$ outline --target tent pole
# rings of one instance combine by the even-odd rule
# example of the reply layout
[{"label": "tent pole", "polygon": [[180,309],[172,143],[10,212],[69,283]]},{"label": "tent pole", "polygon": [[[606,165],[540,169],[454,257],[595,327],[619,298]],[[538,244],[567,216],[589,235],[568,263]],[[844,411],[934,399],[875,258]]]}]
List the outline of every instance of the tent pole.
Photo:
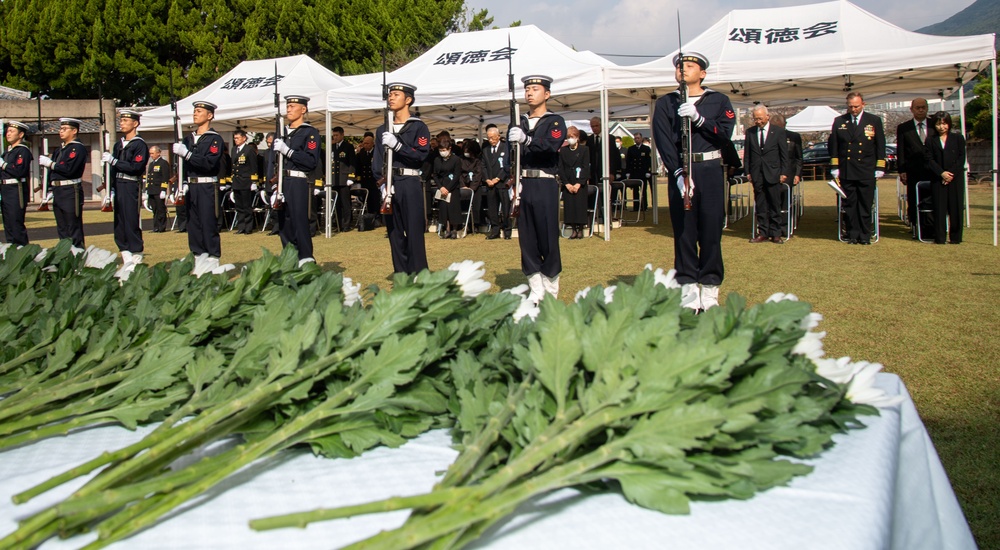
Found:
[{"label": "tent pole", "polygon": [[[608,153],[609,149],[609,140],[610,135],[608,105],[608,92],[606,86],[602,86],[600,96],[601,112],[600,112],[602,132],[601,133],[602,147],[600,152],[602,160],[601,189],[601,198],[603,205],[603,215],[604,237],[605,241],[609,241],[611,230],[610,199],[610,157]],[[602,75],[604,70],[602,67]]]},{"label": "tent pole", "polygon": [[[325,142],[326,146],[324,163],[325,167],[325,180],[326,184],[325,195],[326,199],[325,206],[325,234],[326,238],[331,238],[332,234],[331,198],[332,172],[332,165],[330,155],[332,148],[331,125],[331,113],[329,109],[325,109]],[[312,198],[310,195],[309,199],[311,202]]]},{"label": "tent pole", "polygon": [[998,175],[997,177],[998,161],[998,137],[997,84],[997,70],[996,57],[991,62],[992,106],[992,167],[993,207],[993,243],[996,247],[998,243],[997,236],[997,216],[998,210],[997,193]]},{"label": "tent pole", "polygon": [[653,225],[658,225],[658,178],[657,178],[659,162],[659,157],[652,130],[655,106],[656,94],[652,93],[650,99],[648,120],[650,129],[649,134],[651,153],[651,196],[650,204],[652,207],[652,221]]},{"label": "tent pole", "polygon": [[[969,187],[968,162],[966,162],[964,172],[964,207],[966,215],[966,228],[971,227],[971,212],[969,206]],[[964,85],[960,83],[959,90],[959,102],[960,128],[963,138],[966,138],[966,120],[964,108],[965,103],[964,98]]]}]

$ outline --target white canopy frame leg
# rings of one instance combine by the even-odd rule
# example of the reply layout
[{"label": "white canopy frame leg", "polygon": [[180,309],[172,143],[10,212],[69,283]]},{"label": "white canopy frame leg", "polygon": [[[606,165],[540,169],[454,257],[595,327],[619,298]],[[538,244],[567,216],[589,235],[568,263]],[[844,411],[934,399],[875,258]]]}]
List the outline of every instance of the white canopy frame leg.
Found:
[{"label": "white canopy frame leg", "polygon": [[652,221],[653,225],[658,225],[658,169],[660,160],[652,129],[653,125],[653,119],[657,95],[653,92],[650,96],[649,111],[648,119],[650,123],[649,139],[650,141],[652,169],[651,172],[651,197],[649,202],[652,212]]},{"label": "white canopy frame leg", "polygon": [[[324,196],[325,238],[332,238],[332,224],[331,206],[332,198],[331,194],[332,176],[332,164],[330,156],[330,152],[332,149],[332,127],[331,112],[328,108],[325,112],[325,150],[324,155],[325,175]],[[308,199],[312,201],[312,196]]]},{"label": "white canopy frame leg", "polygon": [[603,205],[603,215],[604,241],[610,241],[611,226],[610,201],[610,172],[609,139],[610,135],[609,131],[608,92],[606,87],[602,87],[600,95],[601,141],[602,145],[600,153],[602,160],[601,189],[601,198]]},{"label": "white canopy frame leg", "polygon": [[998,136],[997,85],[997,67],[995,56],[991,63],[992,107],[992,135],[993,139],[992,148],[992,171],[993,201],[993,244],[996,248],[998,244],[998,200],[997,192],[998,176],[997,172],[998,166]]},{"label": "white canopy frame leg", "polygon": [[[967,159],[963,170],[964,176],[964,207],[966,215],[965,223],[967,228],[971,226],[971,212],[969,202],[969,164]],[[960,131],[964,139],[966,136],[966,125],[964,93],[964,85],[959,85],[959,101]]]}]

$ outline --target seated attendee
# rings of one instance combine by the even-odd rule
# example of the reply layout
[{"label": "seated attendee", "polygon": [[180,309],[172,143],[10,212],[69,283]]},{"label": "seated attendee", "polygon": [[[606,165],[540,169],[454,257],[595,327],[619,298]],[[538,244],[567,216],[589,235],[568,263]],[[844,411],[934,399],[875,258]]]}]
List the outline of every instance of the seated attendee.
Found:
[{"label": "seated attendee", "polygon": [[571,239],[578,239],[583,237],[584,227],[587,223],[587,210],[588,206],[587,183],[590,176],[590,154],[587,146],[579,144],[580,132],[575,126],[570,126],[567,131],[567,145],[559,150],[558,172],[564,204],[564,223],[572,228]]},{"label": "seated attendee", "polygon": [[451,154],[450,143],[446,144],[445,140],[439,140],[438,156],[432,162],[431,178],[438,193],[438,216],[439,224],[444,227],[444,231],[439,228],[440,237],[454,239],[458,237],[456,231],[461,223],[461,205],[459,189],[461,185],[461,160]]},{"label": "seated attendee", "polygon": [[961,134],[952,132],[952,119],[950,114],[941,110],[932,117],[931,124],[936,133],[929,136],[926,143],[930,157],[928,162],[931,174],[931,191],[934,215],[935,244],[945,244],[947,235],[951,244],[958,244],[962,242],[963,225],[962,212],[964,205],[964,173],[966,157],[965,140]]},{"label": "seated attendee", "polygon": [[486,192],[486,188],[483,184],[484,179],[483,162],[481,157],[482,151],[478,141],[471,139],[463,140],[462,149],[461,167],[462,173],[462,186],[470,189],[474,192],[471,205],[473,221],[473,229],[483,224],[482,209]]}]

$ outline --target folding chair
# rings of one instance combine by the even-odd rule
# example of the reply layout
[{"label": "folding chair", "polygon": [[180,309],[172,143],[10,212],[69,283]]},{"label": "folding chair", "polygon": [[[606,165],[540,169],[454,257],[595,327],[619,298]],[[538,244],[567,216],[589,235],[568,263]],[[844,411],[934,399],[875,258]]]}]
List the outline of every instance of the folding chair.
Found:
[{"label": "folding chair", "polygon": [[[874,238],[873,243],[878,243],[880,231],[879,226],[879,194],[878,185],[876,182],[875,186],[872,213],[872,235]],[[844,212],[842,204],[842,199],[838,193],[837,196],[838,228],[838,240],[841,242],[847,242],[844,234],[846,229],[843,225],[844,221]]]},{"label": "folding chair", "polygon": [[355,185],[350,191],[352,208],[352,218],[358,220],[357,225],[360,229],[362,215],[365,215],[369,191],[359,185]]},{"label": "folding chair", "polygon": [[468,233],[471,219],[472,209],[472,204],[474,195],[474,191],[470,188],[464,187],[459,188],[459,198],[462,210],[462,215],[464,221],[461,238],[465,238]]},{"label": "folding chair", "polygon": [[[642,212],[641,205],[645,197],[645,189],[644,180],[640,179],[628,179],[620,181],[624,187],[621,193],[621,198],[619,202],[619,213],[618,217],[623,224],[630,223],[637,224],[644,219],[644,212]],[[625,208],[627,204],[631,204],[636,210],[636,216],[634,220],[625,220]],[[632,191],[632,198],[629,198],[629,191]]]},{"label": "folding chair", "polygon": [[[933,238],[929,239],[924,239],[922,235],[922,227],[926,218],[933,213],[933,205],[932,201],[928,200],[931,190],[931,185],[930,181],[921,181],[916,184],[915,191],[915,199],[917,203],[916,218],[913,222],[917,229],[916,234],[919,242],[933,242]],[[950,227],[950,218],[946,222],[946,228]]]},{"label": "folding chair", "polygon": [[908,200],[906,186],[902,184],[900,177],[897,175],[896,182],[897,206],[897,214],[901,221],[905,223],[909,222],[908,217]]}]

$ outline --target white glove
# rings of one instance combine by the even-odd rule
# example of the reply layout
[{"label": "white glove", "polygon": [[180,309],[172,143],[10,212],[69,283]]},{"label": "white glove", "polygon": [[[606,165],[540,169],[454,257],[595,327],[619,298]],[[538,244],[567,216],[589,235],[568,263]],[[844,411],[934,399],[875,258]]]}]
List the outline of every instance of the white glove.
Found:
[{"label": "white glove", "polygon": [[148,211],[151,211],[148,200],[148,195],[144,195],[143,197],[143,201],[142,201],[144,209]]},{"label": "white glove", "polygon": [[678,188],[682,196],[683,197],[685,190],[685,177],[683,176],[678,176],[676,181],[677,185]]},{"label": "white glove", "polygon": [[832,177],[836,179],[839,178],[839,169],[832,169],[831,172]]},{"label": "white glove", "polygon": [[382,140],[383,144],[393,149],[394,150],[398,150],[400,146],[398,139],[393,133],[389,132],[384,132],[382,135]]},{"label": "white glove", "polygon": [[527,137],[523,130],[519,126],[514,126],[509,129],[508,134],[508,141],[524,144],[528,141]]},{"label": "white glove", "polygon": [[273,149],[278,153],[284,156],[288,157],[291,150],[289,146],[284,143],[283,139],[274,139],[273,145]]},{"label": "white glove", "polygon": [[695,106],[690,103],[682,103],[678,109],[678,115],[684,117],[689,117],[696,126],[701,126],[704,121],[704,117],[700,114]]},{"label": "white glove", "polygon": [[159,199],[164,200],[166,200],[167,196],[166,192],[165,190],[161,190],[159,194]]},{"label": "white glove", "polygon": [[875,178],[878,179],[882,178],[884,175],[884,171],[876,170],[875,173]]},{"label": "white glove", "polygon": [[354,181],[352,179],[348,179],[347,182],[347,186],[351,186],[354,185]]},{"label": "white glove", "polygon": [[648,171],[645,175],[646,179],[649,179],[651,177],[651,173],[648,173]]},{"label": "white glove", "polygon": [[44,166],[42,167],[48,168],[54,165],[53,161],[49,157],[44,155],[40,155],[38,161],[39,165]]},{"label": "white glove", "polygon": [[174,154],[184,158],[188,159],[190,155],[188,148],[182,143],[176,143],[172,145],[172,150]]},{"label": "white glove", "polygon": [[322,192],[322,188],[315,188],[313,193],[314,195],[315,196],[319,196]]},{"label": "white glove", "polygon": [[267,201],[267,195],[265,191],[261,190],[259,194],[261,201],[266,203]]},{"label": "white glove", "polygon": [[187,184],[183,184],[181,187],[181,193],[186,194],[188,193],[189,188]]},{"label": "white glove", "polygon": [[113,165],[114,158],[111,153],[107,152],[103,152],[105,153],[102,153],[102,163],[109,164],[107,163],[112,163]]},{"label": "white glove", "polygon": [[258,190],[258,186],[256,183],[252,183],[250,188],[252,192],[256,192]]}]

